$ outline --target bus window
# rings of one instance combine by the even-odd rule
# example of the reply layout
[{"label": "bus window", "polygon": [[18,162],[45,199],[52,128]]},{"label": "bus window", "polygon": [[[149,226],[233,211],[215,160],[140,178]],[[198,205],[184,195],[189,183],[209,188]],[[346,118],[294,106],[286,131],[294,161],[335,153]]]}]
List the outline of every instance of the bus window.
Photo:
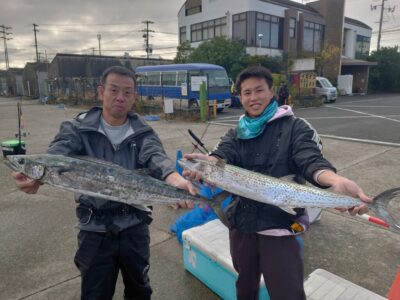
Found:
[{"label": "bus window", "polygon": [[209,83],[209,87],[229,87],[229,80],[225,71],[219,70],[211,70],[207,71]]},{"label": "bus window", "polygon": [[146,84],[149,85],[160,85],[160,72],[148,72],[147,75]]},{"label": "bus window", "polygon": [[171,71],[173,72],[162,72],[162,85],[165,86],[176,86],[176,76],[177,76],[175,71]]},{"label": "bus window", "polygon": [[187,72],[185,71],[179,71],[177,75],[177,85],[180,86],[184,83],[188,82],[187,81]]}]

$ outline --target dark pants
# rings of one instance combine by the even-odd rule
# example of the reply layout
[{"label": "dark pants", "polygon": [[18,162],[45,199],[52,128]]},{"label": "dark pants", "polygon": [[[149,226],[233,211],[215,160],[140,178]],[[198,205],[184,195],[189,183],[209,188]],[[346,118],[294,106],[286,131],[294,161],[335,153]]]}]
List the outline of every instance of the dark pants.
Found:
[{"label": "dark pants", "polygon": [[300,245],[294,236],[276,237],[255,234],[246,234],[234,229],[230,231],[230,250],[234,267],[239,274],[236,284],[237,296],[237,300],[249,300],[258,299],[259,286],[261,273],[262,274],[271,300],[306,300],[303,284],[303,264],[300,252]]},{"label": "dark pants", "polygon": [[148,225],[141,223],[122,231],[117,235],[106,233],[101,233],[85,231],[80,231],[78,235],[78,250],[75,257],[75,263],[81,273],[82,280],[81,287],[81,300],[93,300],[97,299],[106,300],[112,300],[119,271],[121,270],[125,287],[124,294],[124,299],[150,299],[152,291],[150,287],[148,274],[150,250],[149,248],[150,240]]}]

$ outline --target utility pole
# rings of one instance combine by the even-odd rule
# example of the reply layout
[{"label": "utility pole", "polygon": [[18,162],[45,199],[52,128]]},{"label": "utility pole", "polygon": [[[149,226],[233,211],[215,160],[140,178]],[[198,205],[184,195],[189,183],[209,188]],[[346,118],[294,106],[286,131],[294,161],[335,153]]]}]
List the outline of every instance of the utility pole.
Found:
[{"label": "utility pole", "polygon": [[33,24],[34,28],[33,30],[34,32],[35,41],[36,57],[38,63],[40,61],[39,56],[37,44],[37,35],[36,33],[40,31],[35,28],[40,26],[36,24]]},{"label": "utility pole", "polygon": [[99,34],[97,35],[99,47],[99,56],[101,56],[101,34]]},{"label": "utility pole", "polygon": [[147,59],[149,59],[149,54],[151,54],[153,49],[149,46],[149,32],[154,32],[154,30],[149,30],[149,24],[154,24],[154,22],[148,20],[146,21],[141,22],[145,24],[146,24],[146,28],[141,30],[142,32],[146,32],[143,35],[144,40],[145,38],[145,50],[147,55]]},{"label": "utility pole", "polygon": [[382,7],[381,8],[380,15],[379,27],[377,45],[377,50],[380,50],[380,46],[382,31],[382,27],[384,11],[386,10],[393,13],[395,11],[395,7],[396,6],[392,7],[385,8],[385,1],[388,1],[386,0],[382,0],[382,1],[381,5],[371,5],[371,11],[373,10],[377,10],[378,6]]},{"label": "utility pole", "polygon": [[10,69],[9,68],[9,61],[7,44],[7,40],[11,40],[13,38],[8,38],[7,36],[12,34],[11,32],[7,32],[11,29],[13,28],[9,27],[8,27],[4,25],[0,25],[0,33],[1,33],[4,35],[1,37],[4,41],[4,50],[5,58],[6,70]]},{"label": "utility pole", "polygon": [[93,50],[92,51],[92,54],[94,57],[95,53],[95,47],[93,47],[89,49]]}]

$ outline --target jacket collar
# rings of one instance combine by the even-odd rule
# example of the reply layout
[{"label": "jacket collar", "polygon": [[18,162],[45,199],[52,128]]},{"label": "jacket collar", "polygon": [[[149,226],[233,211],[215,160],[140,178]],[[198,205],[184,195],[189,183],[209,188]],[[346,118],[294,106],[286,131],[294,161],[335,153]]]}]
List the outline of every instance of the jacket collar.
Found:
[{"label": "jacket collar", "polygon": [[[86,112],[80,114],[75,118],[79,123],[79,129],[84,130],[89,130],[98,131],[100,124],[101,116],[103,111],[102,107],[94,107]],[[131,126],[135,131],[140,128],[145,127],[151,128],[139,117],[139,115],[131,110],[128,114],[128,118],[130,121]]]}]

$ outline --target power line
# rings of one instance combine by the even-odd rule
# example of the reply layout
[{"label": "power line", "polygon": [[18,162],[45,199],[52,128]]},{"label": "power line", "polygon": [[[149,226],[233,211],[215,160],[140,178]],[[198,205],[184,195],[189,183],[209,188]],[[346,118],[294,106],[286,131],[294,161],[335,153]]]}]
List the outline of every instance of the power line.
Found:
[{"label": "power line", "polygon": [[395,7],[396,6],[392,7],[385,8],[385,1],[389,1],[387,0],[382,0],[381,5],[372,5],[371,3],[371,11],[374,10],[378,10],[376,9],[380,6],[381,7],[380,16],[379,27],[377,45],[377,50],[381,49],[380,48],[380,46],[382,31],[382,27],[384,11],[387,11],[392,13],[395,11]]},{"label": "power line", "polygon": [[39,25],[43,26],[64,26],[68,27],[79,26],[112,26],[131,25],[138,25],[137,21],[136,23],[91,23],[93,24],[87,23],[67,23],[69,24],[63,23],[55,24],[43,23]]},{"label": "power line", "polygon": [[1,37],[4,41],[4,52],[5,58],[6,70],[10,69],[9,68],[9,59],[8,55],[7,40],[11,40],[13,38],[8,38],[7,36],[12,34],[12,33],[8,31],[13,28],[9,27],[8,27],[4,25],[0,25],[0,29],[1,27],[2,29],[0,32],[4,35]]},{"label": "power line", "polygon": [[37,35],[36,33],[40,31],[35,28],[40,26],[36,24],[33,24],[34,30],[33,28],[35,40],[36,56],[36,61],[39,62],[39,56],[37,44]]},{"label": "power line", "polygon": [[149,45],[149,32],[154,32],[154,31],[149,29],[149,24],[154,24],[154,22],[147,20],[142,22],[142,23],[146,24],[146,28],[141,30],[142,32],[146,32],[143,34],[143,38],[145,39],[146,48],[145,49],[147,55],[147,59],[149,59],[149,54],[153,53],[152,52],[152,48]]},{"label": "power line", "polygon": [[97,34],[98,41],[99,47],[99,56],[101,56],[101,34]]}]

